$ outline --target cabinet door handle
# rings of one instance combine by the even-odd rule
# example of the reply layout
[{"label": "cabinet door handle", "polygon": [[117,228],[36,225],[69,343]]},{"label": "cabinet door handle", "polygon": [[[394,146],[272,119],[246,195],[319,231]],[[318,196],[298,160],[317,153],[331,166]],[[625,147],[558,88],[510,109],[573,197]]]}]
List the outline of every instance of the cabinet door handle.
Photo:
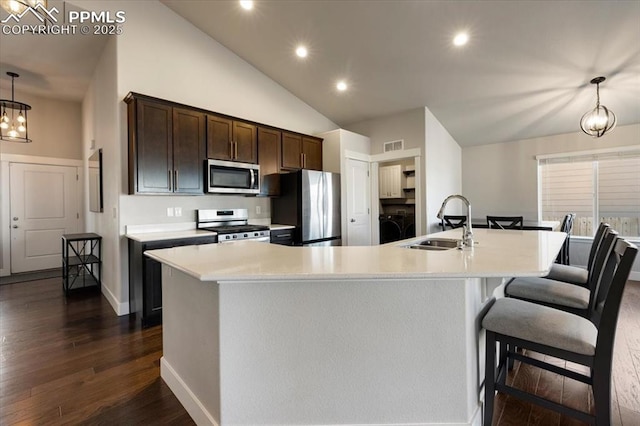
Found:
[{"label": "cabinet door handle", "polygon": [[174,190],[178,190],[178,169],[174,170]]},{"label": "cabinet door handle", "polygon": [[173,189],[173,181],[172,170],[169,169],[168,172],[169,190],[172,191]]},{"label": "cabinet door handle", "polygon": [[230,147],[229,156],[232,161],[233,159],[233,152],[234,154],[233,146],[234,142],[232,141],[230,141]]},{"label": "cabinet door handle", "polygon": [[234,151],[235,149],[234,155],[234,159],[238,160],[238,145],[237,141],[234,141]]},{"label": "cabinet door handle", "polygon": [[302,152],[300,155],[300,162],[301,168],[304,168],[304,155]]}]

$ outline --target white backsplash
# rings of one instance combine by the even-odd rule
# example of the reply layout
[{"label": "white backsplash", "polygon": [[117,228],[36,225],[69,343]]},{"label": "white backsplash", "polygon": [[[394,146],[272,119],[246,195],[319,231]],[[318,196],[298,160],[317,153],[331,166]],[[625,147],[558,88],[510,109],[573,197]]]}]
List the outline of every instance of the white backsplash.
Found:
[{"label": "white backsplash", "polygon": [[[145,225],[174,224],[178,226],[185,223],[196,223],[196,209],[220,209],[247,208],[250,223],[268,225],[270,221],[270,199],[266,197],[224,196],[215,195],[193,196],[168,196],[122,195],[120,202],[120,234],[124,236],[127,226],[136,225]],[[182,216],[167,216],[167,209],[175,210],[176,206],[182,210]],[[256,213],[258,206],[261,213]]]}]

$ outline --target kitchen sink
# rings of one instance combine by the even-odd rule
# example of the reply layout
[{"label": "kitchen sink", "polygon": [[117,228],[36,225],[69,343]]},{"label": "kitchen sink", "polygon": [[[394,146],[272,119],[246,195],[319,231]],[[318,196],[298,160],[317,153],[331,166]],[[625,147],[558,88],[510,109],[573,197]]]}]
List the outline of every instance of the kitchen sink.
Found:
[{"label": "kitchen sink", "polygon": [[453,239],[435,238],[429,238],[410,245],[406,247],[414,249],[428,250],[437,251],[441,251],[456,248],[460,245],[460,240]]}]

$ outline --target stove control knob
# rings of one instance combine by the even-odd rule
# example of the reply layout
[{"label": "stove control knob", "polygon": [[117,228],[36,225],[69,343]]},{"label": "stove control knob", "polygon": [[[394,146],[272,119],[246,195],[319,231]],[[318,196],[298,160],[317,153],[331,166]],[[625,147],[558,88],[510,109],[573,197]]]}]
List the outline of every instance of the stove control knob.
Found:
[{"label": "stove control knob", "polygon": [[259,235],[258,231],[257,233],[256,231],[254,234],[255,237],[258,237]]},{"label": "stove control knob", "polygon": [[237,235],[233,235],[232,238],[235,238],[233,239],[237,238]]},{"label": "stove control knob", "polygon": [[244,238],[248,238],[248,234],[244,234],[244,236],[243,234]]}]

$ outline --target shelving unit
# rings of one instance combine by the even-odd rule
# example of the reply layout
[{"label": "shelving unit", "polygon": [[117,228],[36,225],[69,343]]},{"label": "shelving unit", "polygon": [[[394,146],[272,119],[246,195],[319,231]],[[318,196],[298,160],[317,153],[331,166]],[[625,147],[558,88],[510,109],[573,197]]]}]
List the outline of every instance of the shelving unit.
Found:
[{"label": "shelving unit", "polygon": [[62,236],[63,289],[66,296],[73,290],[95,287],[100,290],[101,282],[101,243],[102,237],[94,233],[80,233],[76,234],[66,234]]},{"label": "shelving unit", "polygon": [[403,188],[405,201],[406,204],[415,204],[415,168],[407,166],[403,171],[405,179],[404,180],[405,184]]}]

